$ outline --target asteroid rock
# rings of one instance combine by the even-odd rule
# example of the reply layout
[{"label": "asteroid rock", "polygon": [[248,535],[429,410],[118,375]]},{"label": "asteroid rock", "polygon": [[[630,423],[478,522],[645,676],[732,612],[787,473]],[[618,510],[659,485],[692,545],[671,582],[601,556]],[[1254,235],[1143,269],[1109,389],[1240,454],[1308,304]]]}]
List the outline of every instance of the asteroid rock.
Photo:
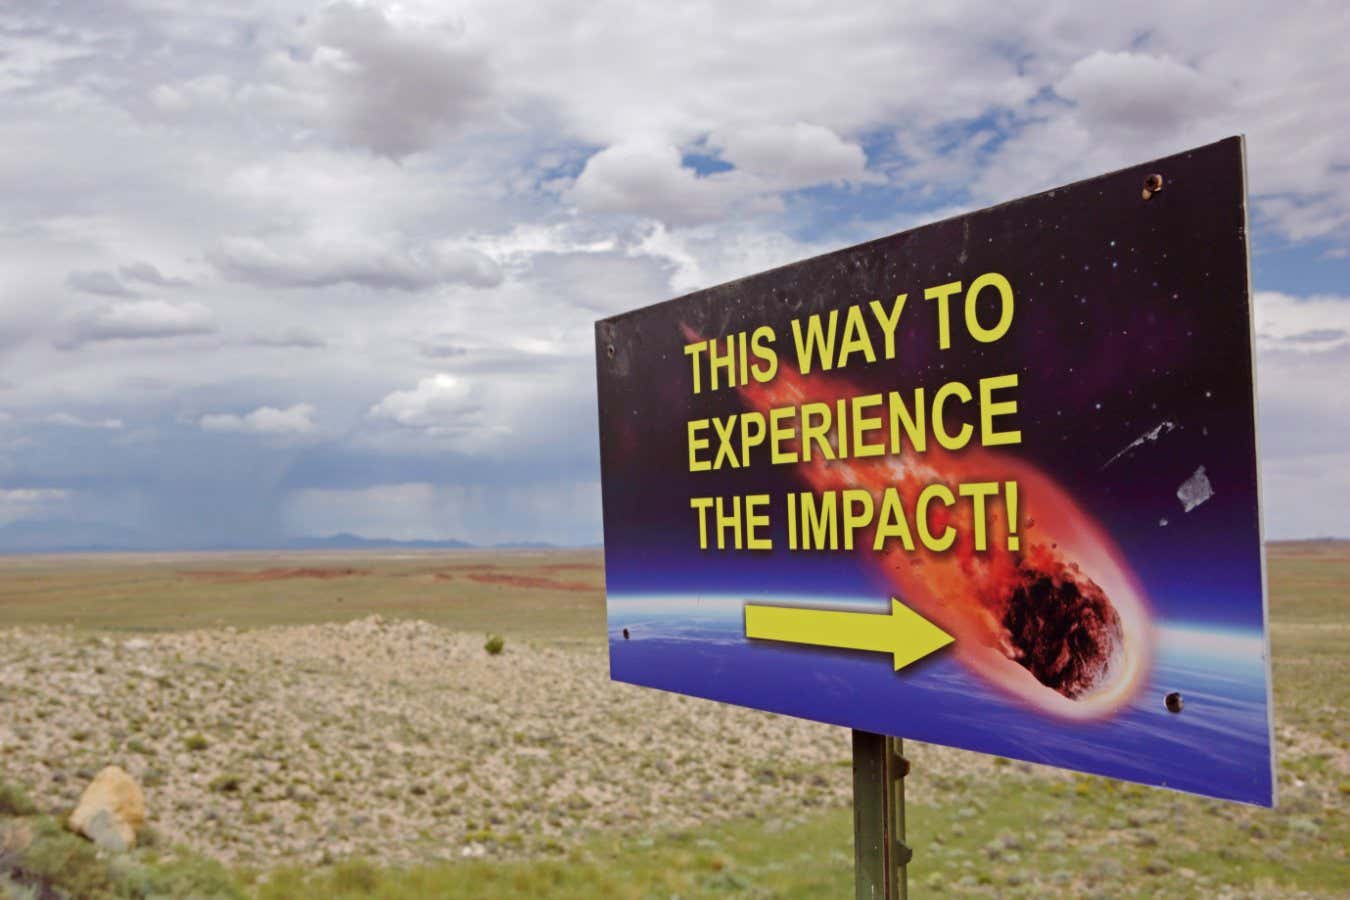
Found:
[{"label": "asteroid rock", "polygon": [[1023,560],[1018,572],[1019,580],[1007,605],[1003,622],[1014,650],[1013,658],[1044,684],[1070,699],[1076,699],[1089,693],[1109,679],[1112,664],[1123,648],[1124,634],[1119,614],[1100,587],[1080,572],[1075,564],[1057,564],[1042,568]]}]

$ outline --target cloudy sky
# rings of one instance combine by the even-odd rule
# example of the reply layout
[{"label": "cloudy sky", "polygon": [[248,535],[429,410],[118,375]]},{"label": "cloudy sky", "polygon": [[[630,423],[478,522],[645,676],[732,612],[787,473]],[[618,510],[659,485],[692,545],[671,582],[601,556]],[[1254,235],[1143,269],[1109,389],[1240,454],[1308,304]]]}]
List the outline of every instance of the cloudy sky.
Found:
[{"label": "cloudy sky", "polygon": [[1248,134],[1266,525],[1271,536],[1350,535],[1350,39],[1347,3],[1002,3],[796,2],[789,3],[435,2],[318,4],[293,0],[110,0],[96,4],[13,0],[0,9],[0,526],[34,522],[75,542],[116,531],[156,547],[255,542],[347,531],[381,537],[591,543],[601,539],[592,334],[594,319],[773,266],[1234,134]]}]

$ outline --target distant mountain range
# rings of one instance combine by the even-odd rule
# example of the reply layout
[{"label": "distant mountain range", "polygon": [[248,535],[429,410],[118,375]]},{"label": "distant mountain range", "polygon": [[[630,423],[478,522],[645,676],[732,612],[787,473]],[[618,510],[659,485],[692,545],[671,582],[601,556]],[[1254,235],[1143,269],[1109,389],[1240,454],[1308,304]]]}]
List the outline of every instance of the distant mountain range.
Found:
[{"label": "distant mountain range", "polygon": [[143,533],[112,525],[61,520],[19,520],[0,527],[0,554],[130,552],[284,550],[342,550],[415,549],[434,550],[457,549],[546,549],[562,546],[544,542],[514,542],[480,545],[458,540],[404,540],[365,537],[349,533],[292,538],[267,542],[225,542],[168,544]]},{"label": "distant mountain range", "polygon": [[[144,533],[114,525],[63,520],[21,520],[0,526],[0,555],[47,553],[156,552],[300,551],[405,549],[410,550],[601,548],[601,543],[568,544],[528,541],[478,544],[457,540],[402,540],[387,538],[372,538],[345,532],[324,536],[309,536],[259,542],[189,542],[169,543]],[[1268,543],[1289,546],[1350,543],[1350,539],[1338,537],[1275,540]]]},{"label": "distant mountain range", "polygon": [[457,540],[438,541],[420,540],[403,541],[384,538],[369,538],[349,533],[339,533],[330,536],[293,538],[283,542],[278,549],[313,550],[380,549],[394,548],[411,549],[457,549],[470,548],[475,545]]},{"label": "distant mountain range", "polygon": [[506,549],[549,549],[561,546],[553,543],[522,541],[480,545],[458,540],[401,540],[382,538],[368,538],[346,532],[324,537],[308,537],[291,539],[283,543],[279,548],[301,550],[320,549],[468,549],[477,548]]}]

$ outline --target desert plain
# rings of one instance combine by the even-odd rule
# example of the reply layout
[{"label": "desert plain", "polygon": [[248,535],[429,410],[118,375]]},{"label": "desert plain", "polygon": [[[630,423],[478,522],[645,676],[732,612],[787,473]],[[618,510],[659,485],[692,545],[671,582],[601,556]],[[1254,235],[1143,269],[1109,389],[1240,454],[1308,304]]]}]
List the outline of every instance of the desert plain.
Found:
[{"label": "desert plain", "polygon": [[[608,681],[602,556],[597,550],[458,551],[41,556],[0,558],[0,897],[300,896],[831,897],[852,894],[850,743],[845,730]],[[908,741],[910,881],[916,896],[1349,897],[1350,730],[1345,723],[1350,684],[1350,542],[1299,542],[1270,547],[1270,602],[1280,803],[1273,812]],[[59,827],[91,778],[106,765],[122,766],[144,789],[148,822],[136,849],[121,856],[100,851]],[[500,654],[485,651],[489,633],[504,639]]]}]

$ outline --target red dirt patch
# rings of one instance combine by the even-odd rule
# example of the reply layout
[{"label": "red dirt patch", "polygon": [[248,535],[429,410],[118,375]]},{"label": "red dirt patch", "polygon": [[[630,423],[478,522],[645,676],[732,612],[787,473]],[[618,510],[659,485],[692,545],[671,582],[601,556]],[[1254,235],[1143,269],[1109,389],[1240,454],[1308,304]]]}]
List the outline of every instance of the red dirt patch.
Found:
[{"label": "red dirt patch", "polygon": [[580,582],[562,581],[540,576],[520,575],[501,573],[471,573],[468,577],[473,580],[481,583],[494,584],[524,588],[547,589],[579,592],[595,590],[594,586]]},{"label": "red dirt patch", "polygon": [[475,572],[490,572],[497,571],[500,567],[493,564],[450,564],[427,569],[420,569],[414,574],[443,575],[447,577],[453,577],[457,574],[463,574]]},{"label": "red dirt patch", "polygon": [[344,567],[342,568],[276,568],[250,571],[242,570],[186,570],[176,573],[182,577],[215,583],[240,583],[298,579],[318,579],[322,580],[360,576],[370,574],[370,570]]},{"label": "red dirt patch", "polygon": [[475,577],[472,573],[489,573],[494,572],[500,568],[492,564],[461,564],[440,567],[433,569],[427,569],[406,573],[403,577],[426,583],[454,581],[458,577],[464,575]]}]

